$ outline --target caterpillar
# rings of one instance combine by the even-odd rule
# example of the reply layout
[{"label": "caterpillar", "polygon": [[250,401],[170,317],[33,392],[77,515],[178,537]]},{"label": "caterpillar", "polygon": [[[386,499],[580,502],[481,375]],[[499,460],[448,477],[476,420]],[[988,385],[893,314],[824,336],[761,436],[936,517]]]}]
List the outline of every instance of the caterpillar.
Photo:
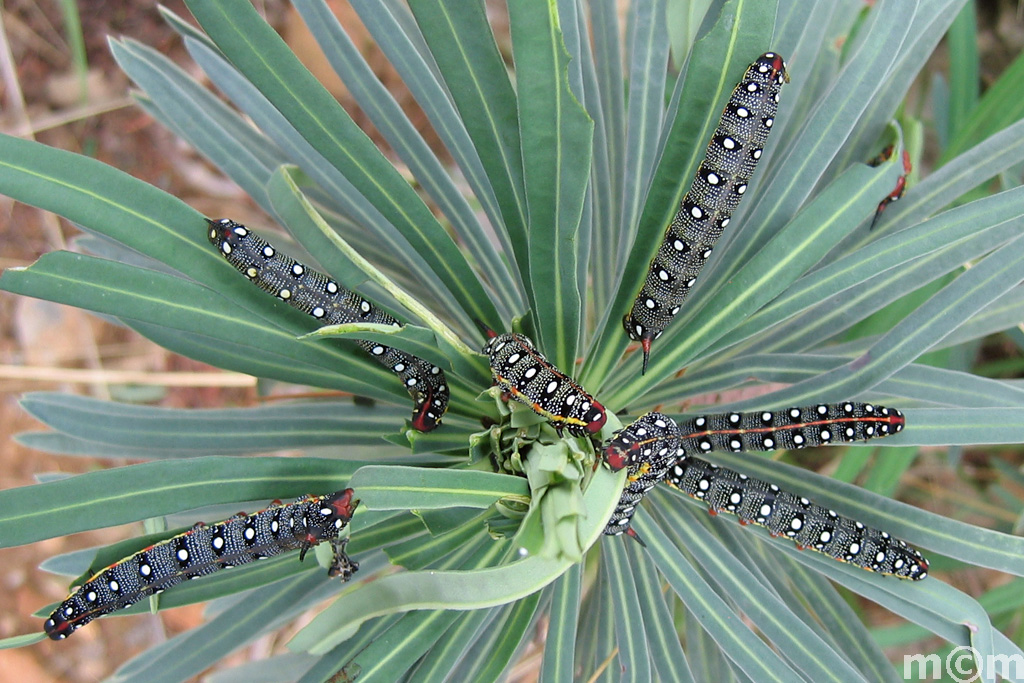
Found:
[{"label": "caterpillar", "polygon": [[602,446],[605,461],[613,472],[628,468],[627,484],[621,495],[617,507],[603,532],[607,535],[616,535],[626,533],[642,543],[633,529],[629,526],[637,505],[668,472],[684,453],[680,445],[681,431],[675,421],[657,412],[651,412],[642,416],[629,425],[618,431]]},{"label": "caterpillar", "polygon": [[797,449],[829,444],[834,442],[861,441],[901,432],[905,425],[905,418],[899,410],[867,403],[843,402],[782,410],[744,413],[736,412],[694,417],[681,427],[684,445],[688,454],[721,451],[739,452],[784,449]]},{"label": "caterpillar", "polygon": [[677,313],[740,201],[761,156],[776,114],[781,86],[789,79],[782,56],[768,51],[751,64],[730,97],[689,190],[682,200],[675,216],[667,228],[662,242],[650,264],[645,281],[630,310],[623,319],[623,326],[631,339],[640,342],[643,352],[643,373],[647,369],[652,341],[659,338]]},{"label": "caterpillar", "polygon": [[491,338],[481,351],[488,356],[493,379],[500,388],[514,399],[526,405],[549,421],[560,435],[564,429],[574,436],[594,435],[600,432],[606,421],[605,408],[574,381],[550,364],[525,335],[514,333],[507,333]]},{"label": "caterpillar", "polygon": [[801,448],[837,442],[864,440],[902,431],[906,420],[899,410],[862,403],[846,402],[775,411],[722,414],[692,418],[682,427],[658,412],[648,413],[619,431],[603,445],[604,461],[614,471],[629,467],[627,484],[604,533],[610,535],[628,534],[639,540],[629,524],[638,504],[660,479],[709,504],[712,514],[722,510],[738,514],[744,524],[751,522],[765,526],[775,535],[788,535],[801,545],[879,573],[914,579],[925,578],[928,565],[922,556],[903,542],[766,483],[701,460],[696,454],[717,450],[739,451]]},{"label": "caterpillar", "polygon": [[[911,173],[913,169],[912,163],[908,151],[904,148],[902,155],[903,174],[900,175],[893,191],[881,201],[878,205],[870,226],[869,231],[874,228],[887,206],[891,203],[897,201],[902,198],[906,190],[906,185],[907,175]],[[870,166],[878,166],[890,159],[895,149],[894,145],[889,145],[877,156],[868,162]]]},{"label": "caterpillar", "polygon": [[345,489],[329,495],[305,496],[287,504],[276,502],[266,509],[248,515],[241,513],[227,520],[209,525],[198,524],[188,531],[146,548],[99,571],[61,603],[44,623],[44,631],[52,640],[63,640],[79,628],[97,618],[128,606],[146,597],[157,594],[188,579],[193,579],[230,567],[273,556],[286,551],[300,549],[300,562],[310,548],[324,541],[330,541],[335,556],[328,575],[348,581],[358,569],[358,564],[344,553],[348,538],[339,539],[360,501],[353,499],[353,489]]},{"label": "caterpillar", "polygon": [[809,548],[833,558],[876,573],[914,580],[926,579],[929,565],[920,552],[885,532],[867,526],[771,484],[710,463],[697,457],[689,456],[683,458],[673,466],[665,480],[668,484],[708,504],[712,515],[722,511],[738,515],[742,524],[753,523],[767,528],[772,535],[790,537],[800,548]]},{"label": "caterpillar", "polygon": [[[242,225],[226,218],[209,221],[208,239],[234,267],[262,289],[327,325],[362,322],[401,326],[396,319],[357,294],[341,286],[322,273],[307,267],[281,252]],[[378,362],[397,375],[414,400],[415,404],[411,421],[413,428],[423,433],[436,429],[447,409],[450,393],[443,370],[427,361],[395,348],[367,340],[357,340],[358,344]]]}]

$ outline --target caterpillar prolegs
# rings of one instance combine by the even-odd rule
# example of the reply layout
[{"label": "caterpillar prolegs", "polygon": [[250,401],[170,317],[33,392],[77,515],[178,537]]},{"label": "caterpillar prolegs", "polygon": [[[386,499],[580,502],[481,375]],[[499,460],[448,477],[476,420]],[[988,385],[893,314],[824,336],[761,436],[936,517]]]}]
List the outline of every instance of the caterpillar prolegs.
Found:
[{"label": "caterpillar prolegs", "polygon": [[[209,240],[234,267],[262,289],[327,325],[361,322],[400,326],[397,320],[357,294],[341,286],[320,272],[307,267],[281,252],[242,225],[225,218],[215,221],[209,220]],[[411,424],[417,431],[426,432],[436,429],[447,409],[450,393],[442,370],[429,362],[400,350],[367,340],[358,340],[358,344],[376,360],[399,377],[415,402]]]},{"label": "caterpillar prolegs", "polygon": [[652,341],[661,335],[677,313],[745,192],[774,122],[781,86],[789,79],[782,56],[768,51],[751,64],[730,97],[696,174],[651,263],[643,286],[623,320],[624,328],[631,339],[640,342],[643,350],[643,372],[647,369]]},{"label": "caterpillar prolegs", "polygon": [[502,390],[547,419],[560,434],[563,429],[577,436],[594,435],[600,432],[606,421],[606,414],[603,406],[575,382],[552,365],[534,346],[531,340],[523,334],[507,333],[491,338],[481,351],[488,356],[493,379]]},{"label": "caterpillar prolegs", "polygon": [[928,565],[922,556],[904,542],[785,491],[776,486],[706,462],[696,455],[717,450],[741,451],[798,448],[881,437],[901,431],[906,421],[898,410],[862,403],[846,402],[775,411],[731,413],[697,417],[680,426],[659,412],[648,413],[618,432],[605,444],[604,457],[611,470],[628,469],[627,485],[605,530],[605,535],[635,534],[629,525],[638,503],[660,480],[708,503],[712,513],[724,511],[739,515],[742,522],[760,524],[776,535],[785,535],[805,547],[873,571],[917,580],[926,577]]},{"label": "caterpillar prolegs", "polygon": [[359,566],[344,553],[348,538],[340,538],[360,501],[353,499],[353,489],[346,489],[329,495],[302,497],[289,504],[276,503],[265,509],[248,515],[240,514],[224,521],[209,525],[197,525],[190,530],[140,551],[100,571],[64,600],[44,623],[44,630],[52,640],[63,640],[79,628],[97,618],[128,606],[146,597],[157,594],[188,579],[193,579],[230,567],[248,563],[292,550],[300,550],[300,562],[311,547],[325,541],[332,543],[335,557],[328,574],[349,580]]}]

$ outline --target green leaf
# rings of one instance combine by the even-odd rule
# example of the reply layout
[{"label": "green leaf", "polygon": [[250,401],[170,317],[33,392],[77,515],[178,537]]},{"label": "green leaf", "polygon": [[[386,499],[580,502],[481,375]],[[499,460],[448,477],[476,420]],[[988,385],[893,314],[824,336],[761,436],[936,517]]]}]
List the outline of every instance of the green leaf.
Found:
[{"label": "green leaf", "polygon": [[529,636],[530,629],[534,622],[542,595],[538,592],[500,608],[493,628],[485,632],[469,655],[453,673],[454,680],[497,681],[502,679],[502,674],[508,670],[516,655]]},{"label": "green leaf", "polygon": [[639,290],[651,259],[686,190],[720,116],[721,111],[735,84],[754,57],[768,47],[776,3],[747,0],[731,0],[724,5],[717,21],[709,33],[695,44],[679,99],[681,105],[670,123],[661,157],[655,172],[628,258],[622,266],[623,275],[611,305],[601,316],[598,328],[601,332],[588,350],[580,380],[593,391],[597,391],[629,342],[618,322]]},{"label": "green leaf", "polygon": [[[291,648],[319,653],[328,650],[346,633],[368,619],[382,615],[419,609],[479,609],[508,603],[533,594],[562,575],[572,565],[570,561],[533,556],[511,563],[474,571],[444,571],[412,572],[384,577],[363,589],[335,602],[312,622],[309,628],[320,633],[333,631],[337,634],[331,638],[313,640],[301,633],[292,640]],[[586,546],[591,545],[603,529],[617,499],[619,478],[599,468],[584,496],[589,513],[586,522]]]},{"label": "green leaf", "polygon": [[610,591],[613,598],[613,602],[619,610],[619,618],[615,620],[615,630],[619,661],[624,673],[622,680],[642,681],[651,679],[650,656],[646,639],[644,619],[639,607],[639,599],[631,565],[624,544],[634,542],[630,538],[619,536],[605,538],[602,545],[602,558],[607,564]]},{"label": "green leaf", "polygon": [[498,500],[508,497],[514,497],[524,501],[530,496],[525,480],[521,477],[478,471],[432,470],[418,467],[376,466],[362,467],[352,478],[351,486],[357,489],[361,500],[368,509],[386,510],[405,509],[441,509],[455,507],[487,508]]},{"label": "green leaf", "polygon": [[305,0],[294,4],[336,72],[345,83],[349,91],[398,156],[406,163],[413,175],[450,221],[460,241],[480,266],[491,284],[492,301],[505,309],[503,317],[524,310],[517,285],[497,252],[479,226],[469,202],[463,197],[445,168],[384,85],[378,79],[326,3]]},{"label": "green leaf", "polygon": [[109,680],[118,682],[138,680],[157,681],[171,681],[184,680],[199,673],[223,657],[281,621],[282,617],[303,604],[310,595],[329,581],[325,575],[318,573],[294,578],[282,586],[272,585],[259,590],[223,611],[200,627],[183,633],[155,648],[148,650],[125,664]]},{"label": "green leaf", "polygon": [[[972,111],[977,104],[979,98],[980,68],[976,34],[978,29],[975,13],[976,9],[973,2],[967,2],[961,10],[950,27],[948,34],[950,56],[950,110],[948,114],[948,128],[944,139],[948,140],[965,127]],[[956,156],[957,150],[948,147],[947,152],[950,158]]]},{"label": "green leaf", "polygon": [[1022,240],[1017,238],[979,262],[893,327],[869,349],[867,354],[836,369],[774,393],[769,400],[791,405],[855,395],[872,387],[915,359],[969,318],[972,312],[983,308],[1024,279],[1024,259],[1020,255]]},{"label": "green leaf", "polygon": [[671,587],[683,601],[726,656],[752,679],[758,681],[798,681],[802,678],[759,638],[753,637],[749,629],[722,598],[695,572],[661,527],[655,523],[643,509],[638,509],[632,525],[647,544],[647,552]]},{"label": "green leaf", "polygon": [[491,325],[497,325],[497,313],[464,257],[419,197],[327,91],[308,71],[272,28],[258,15],[250,3],[243,0],[228,0],[215,4],[192,2],[187,5],[203,28],[231,61],[323,156],[330,162],[403,234],[412,248],[421,255],[469,314]]},{"label": "green leaf", "polygon": [[961,152],[993,132],[998,131],[1019,120],[1024,114],[1024,108],[1018,98],[1014,96],[1024,85],[1024,56],[1018,56],[1014,61],[986,91],[977,106],[971,113],[943,153],[942,161],[946,161],[955,157]]},{"label": "green leaf", "polygon": [[248,124],[235,112],[161,53],[131,40],[111,40],[110,45],[112,54],[126,74],[147,93],[139,103],[164,125],[205,153],[219,167],[263,207],[269,207],[264,188],[267,179],[274,168],[287,160],[285,153],[272,141]]},{"label": "green leaf", "polygon": [[413,0],[410,6],[447,90],[478,153],[501,211],[502,222],[513,251],[505,255],[516,264],[522,280],[529,284],[528,219],[523,162],[520,144],[517,99],[481,4],[476,2],[465,3],[458,0]]},{"label": "green leaf", "polygon": [[815,628],[803,622],[772,591],[766,590],[764,585],[736,558],[719,545],[712,535],[693,519],[692,513],[677,514],[681,511],[676,505],[673,509],[661,507],[658,514],[664,519],[664,525],[677,547],[685,548],[700,564],[720,594],[728,597],[768,640],[786,654],[787,658],[809,678],[816,680],[848,681],[856,679],[858,674],[840,654],[830,649]]},{"label": "green leaf", "polygon": [[524,178],[529,224],[529,261],[534,319],[540,336],[539,343],[556,367],[572,368],[576,357],[576,343],[580,329],[581,290],[577,282],[578,234],[583,203],[590,175],[593,123],[570,89],[566,71],[569,57],[564,44],[554,3],[540,3],[535,0],[513,0],[508,4],[516,69],[531,76],[518,82],[518,107]]},{"label": "green leaf", "polygon": [[48,483],[0,491],[0,547],[9,547],[86,530],[115,525],[218,502],[245,501],[293,497],[310,493],[324,493],[342,489],[360,464],[313,458],[249,458],[244,461],[229,457],[210,457],[200,460],[169,460],[92,472]]},{"label": "green leaf", "polygon": [[[483,163],[428,50],[423,38],[404,5],[397,6],[393,3],[382,3],[375,0],[352,0],[351,4],[381,50],[387,57],[432,124],[433,128],[455,160],[492,226],[505,226],[500,208]],[[504,255],[514,253],[507,231],[496,227],[496,233]],[[517,270],[513,268],[509,275],[515,279],[519,292],[525,291]],[[518,299],[523,299],[520,294],[508,293]],[[519,221],[525,226],[525,213]]]},{"label": "green leaf", "polygon": [[140,457],[177,457],[207,454],[240,454],[343,444],[347,447],[366,446],[383,447],[382,436],[393,431],[395,425],[407,416],[407,409],[382,405],[364,406],[345,401],[293,402],[248,408],[211,410],[173,409],[108,402],[80,396],[45,392],[26,394],[21,403],[22,409],[48,426],[78,438],[93,441],[99,448],[110,445],[131,449]]},{"label": "green leaf", "polygon": [[[847,294],[845,304],[867,315],[858,299],[865,296],[865,282],[888,272],[890,276],[898,275],[900,268],[937,251],[955,251],[959,262],[1003,243],[1017,232],[1024,210],[1020,202],[1024,199],[1024,188],[1016,188],[949,211],[911,227],[880,239],[796,280],[782,294],[753,314],[712,348],[716,351],[736,342],[758,335],[766,329],[799,314],[799,328],[807,333],[808,318],[814,317],[813,324],[835,333],[838,318],[846,313],[845,306],[820,306],[834,295]],[[892,280],[880,280],[878,289],[893,290]],[[904,292],[908,293],[921,284],[919,275]],[[941,271],[933,267],[927,270],[935,278]],[[968,251],[967,240],[971,240],[977,247]],[[764,345],[762,336],[757,343]]]},{"label": "green leaf", "polygon": [[576,564],[568,569],[552,586],[552,600],[550,608],[550,618],[539,680],[545,683],[563,681],[572,678],[574,662],[571,655],[574,651],[580,610],[580,602],[582,583],[582,564]]},{"label": "green leaf", "polygon": [[391,373],[368,358],[361,358],[338,347],[302,343],[292,333],[315,325],[311,318],[265,295],[242,278],[236,278],[233,283],[243,297],[251,289],[262,295],[256,303],[263,307],[281,306],[284,329],[254,317],[237,303],[216,295],[206,288],[178,277],[66,252],[47,253],[28,270],[8,270],[3,275],[0,284],[9,291],[69,304],[131,320],[149,322],[188,333],[202,329],[203,336],[250,349],[247,353],[227,353],[220,366],[252,374],[327,387],[388,400],[407,395]]},{"label": "green leaf", "polygon": [[694,678],[687,663],[687,658],[682,648],[668,605],[662,593],[661,582],[654,565],[639,544],[626,543],[627,555],[632,566],[649,653],[658,680],[685,683],[693,683]]},{"label": "green leaf", "polygon": [[628,100],[627,104],[623,170],[624,185],[620,190],[623,204],[621,215],[615,217],[621,226],[618,243],[606,245],[606,249],[616,253],[628,243],[644,206],[644,199],[656,166],[665,114],[666,71],[664,67],[668,61],[670,48],[668,26],[673,17],[668,11],[668,2],[663,0],[646,3],[631,3],[629,21],[631,27],[628,44],[631,48],[629,56]]}]

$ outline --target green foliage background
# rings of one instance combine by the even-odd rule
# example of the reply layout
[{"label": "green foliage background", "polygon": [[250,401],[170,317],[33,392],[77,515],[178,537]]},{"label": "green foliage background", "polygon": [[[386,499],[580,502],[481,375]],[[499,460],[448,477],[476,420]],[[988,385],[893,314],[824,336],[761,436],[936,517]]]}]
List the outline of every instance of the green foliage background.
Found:
[{"label": "green foliage background", "polygon": [[[413,93],[472,191],[463,192],[378,81],[322,1],[294,2],[333,65],[417,183],[403,177],[245,0],[188,3],[203,32],[166,12],[193,58],[232,107],[152,49],[130,40],[112,40],[113,55],[139,87],[138,103],[239,183],[325,271],[408,320],[401,332],[349,325],[336,336],[377,339],[440,363],[451,379],[452,405],[442,429],[426,435],[399,429],[410,400],[391,375],[345,341],[305,337],[314,323],[245,282],[206,242],[204,217],[175,198],[96,161],[14,138],[0,136],[0,192],[64,216],[92,234],[90,255],[56,252],[0,279],[2,288],[109,315],[170,350],[238,372],[370,396],[372,407],[341,400],[212,411],[154,409],[57,394],[29,394],[23,406],[55,431],[21,438],[41,450],[149,461],[0,493],[0,542],[4,547],[162,515],[213,516],[236,504],[355,487],[362,502],[349,548],[364,565],[353,583],[341,585],[286,556],[191,582],[160,597],[160,608],[215,599],[206,623],[124,664],[114,680],[183,680],[314,606],[329,605],[288,643],[292,653],[217,674],[213,680],[326,680],[339,672],[365,680],[492,680],[502,676],[540,622],[546,623],[543,680],[891,680],[899,675],[879,646],[934,635],[985,654],[1024,655],[1003,630],[1020,614],[1020,578],[975,600],[943,580],[966,564],[1024,575],[1024,541],[891,499],[918,446],[1024,443],[1024,390],[1017,381],[986,379],[956,365],[918,362],[925,353],[971,345],[1024,319],[1023,195],[1015,174],[1024,144],[1016,65],[977,102],[971,15],[964,0],[807,1],[633,2],[622,19],[613,0],[508,0],[513,69],[497,48],[482,4],[457,0],[352,0],[353,7]],[[623,480],[598,467],[587,443],[560,439],[526,413],[479,394],[490,384],[476,319],[495,329],[525,328],[555,365],[568,369],[612,411],[635,414],[660,404],[672,411],[727,388],[785,386],[714,412],[869,397],[905,410],[909,427],[882,447],[860,445],[839,466],[847,481],[873,453],[864,488],[751,454],[714,454],[714,461],[790,489],[925,548],[937,572],[916,584],[871,575],[706,515],[693,501],[668,490],[654,492],[634,523],[648,547],[601,535]],[[618,324],[700,159],[726,99],[747,64],[769,48],[786,56],[791,73],[771,141],[746,198],[678,320],[659,340],[646,376]],[[901,172],[898,157],[874,169],[861,163],[893,140],[920,157],[922,121],[899,109],[908,89],[947,30],[956,55],[947,86],[934,88],[932,107],[944,114],[942,163],[867,231],[868,221]],[[909,621],[904,634],[867,630],[852,595],[862,595]],[[47,567],[76,576],[125,554],[120,546],[93,557],[55,557]],[[310,451],[303,458],[244,457],[286,448]],[[670,52],[683,70],[669,83]],[[5,642],[9,647],[39,640],[34,634]],[[998,491],[1019,514],[1021,500]]]}]

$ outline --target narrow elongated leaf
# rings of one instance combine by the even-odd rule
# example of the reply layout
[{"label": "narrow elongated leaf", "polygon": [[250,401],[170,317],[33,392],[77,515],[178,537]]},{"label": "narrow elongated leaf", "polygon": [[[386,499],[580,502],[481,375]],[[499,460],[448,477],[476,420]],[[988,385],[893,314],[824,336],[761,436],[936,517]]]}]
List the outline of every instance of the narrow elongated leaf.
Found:
[{"label": "narrow elongated leaf", "polygon": [[[445,88],[437,67],[427,49],[422,34],[409,15],[407,6],[373,0],[352,0],[351,4],[383,53],[387,56],[430,121],[434,129],[456,161],[495,230],[504,255],[514,254],[495,194],[480,157],[466,128]],[[520,291],[524,291],[517,269],[513,269],[512,275],[519,284]]]},{"label": "narrow elongated leaf", "polygon": [[805,400],[827,400],[855,394],[870,388],[919,356],[969,318],[972,312],[981,309],[1024,280],[1024,260],[1021,256],[1022,238],[1018,237],[978,263],[896,325],[870,348],[868,354],[834,370],[775,393],[770,400],[795,405]]},{"label": "narrow elongated leaf", "polygon": [[264,208],[269,207],[264,187],[272,169],[289,158],[276,144],[244,122],[238,114],[157,51],[130,40],[111,42],[111,53],[125,73],[146,92],[155,114],[178,135],[203,152]]},{"label": "narrow elongated leaf", "polygon": [[529,255],[527,241],[528,212],[519,133],[518,104],[482,6],[476,2],[467,3],[456,0],[414,0],[410,5],[449,93],[476,149],[498,202],[520,275],[525,283],[529,283]]},{"label": "narrow elongated leaf", "polygon": [[640,604],[650,657],[658,680],[685,683],[692,683],[695,679],[689,668],[686,655],[683,651],[666,599],[662,594],[660,578],[651,560],[638,544],[627,544],[627,552],[634,570],[637,593]]},{"label": "narrow elongated leaf", "polygon": [[590,171],[593,124],[570,89],[567,74],[568,55],[562,38],[556,6],[533,0],[511,0],[509,7],[513,46],[517,69],[532,76],[518,83],[519,122],[529,225],[529,258],[534,320],[540,335],[539,345],[557,367],[571,368],[576,358],[576,342],[580,328],[581,291],[576,279],[578,254],[577,238],[585,193]]},{"label": "narrow elongated leaf", "polygon": [[[774,566],[786,577],[787,583],[795,587],[794,593],[798,593],[801,599],[805,600],[817,620],[824,625],[823,631],[835,642],[837,651],[847,657],[869,680],[890,681],[896,680],[891,669],[891,665],[867,628],[839,591],[826,578],[787,558],[785,562],[777,564],[777,554],[769,558],[761,554],[762,566]],[[734,535],[746,535],[742,529]]]},{"label": "narrow elongated leaf", "polygon": [[[251,355],[265,362],[258,374],[298,382],[305,382],[389,400],[406,395],[401,386],[385,368],[340,348],[300,342],[295,335],[252,316],[235,303],[214,295],[210,290],[178,277],[66,252],[46,254],[28,270],[6,271],[0,281],[10,291],[39,297],[133,320],[156,323],[163,327],[186,331],[200,329],[206,337],[262,350],[257,354],[232,354],[233,362],[221,366],[245,372]],[[283,323],[295,319],[293,330],[316,326],[312,319],[265,295],[259,303],[267,307],[282,306]],[[274,372],[265,364],[267,356],[291,359]],[[234,283],[244,291],[256,289],[240,278]]]},{"label": "narrow elongated leaf", "polygon": [[431,681],[441,683],[469,651],[477,640],[485,635],[490,625],[502,609],[498,608],[457,613],[457,623],[447,631],[435,645],[418,663],[410,675],[409,680],[419,682]]},{"label": "narrow elongated leaf", "polygon": [[508,311],[520,311],[523,304],[514,280],[487,237],[481,230],[468,202],[458,191],[446,170],[387,89],[377,78],[324,1],[304,0],[294,4],[337,74],[342,78],[351,94],[397,154],[408,166],[413,175],[449,219],[459,239],[483,270],[492,285],[492,298]]},{"label": "narrow elongated leaf", "polygon": [[92,472],[44,484],[0,491],[0,547],[8,547],[91,529],[106,527],[218,502],[242,501],[293,497],[310,493],[326,493],[342,489],[360,464],[325,459],[249,458],[241,468],[239,459],[227,457],[210,457],[200,460],[169,460]]},{"label": "narrow elongated leaf", "polygon": [[[765,384],[776,383],[793,384],[832,370],[854,359],[854,355],[759,354],[744,356],[733,361],[704,366],[702,370],[666,382],[648,394],[647,400],[654,404],[676,404],[705,392],[737,386],[753,381]],[[869,396],[896,396],[937,405],[956,407],[1007,407],[1022,405],[1024,393],[1020,388],[1005,381],[987,379],[966,373],[911,363],[865,393]],[[719,403],[713,408],[716,413],[734,409],[739,403]],[[873,446],[869,443],[854,442],[847,446]],[[896,399],[885,399],[890,404]]]},{"label": "narrow elongated leaf", "polygon": [[582,582],[582,564],[576,564],[568,569],[553,585],[550,612],[550,619],[539,680],[543,683],[555,683],[572,678],[574,662],[571,655],[574,651],[580,613],[580,605]]},{"label": "narrow elongated leaf", "polygon": [[327,576],[310,574],[292,579],[284,587],[268,586],[222,612],[201,627],[188,631],[163,644],[159,651],[150,650],[125,664],[109,680],[118,682],[136,680],[159,681],[175,681],[184,680],[198,673],[267,629],[276,621],[328,581]]},{"label": "narrow elongated leaf", "polygon": [[651,672],[648,645],[645,636],[645,625],[643,616],[640,610],[636,584],[633,579],[633,571],[623,543],[632,541],[624,537],[606,537],[602,545],[602,557],[607,563],[610,590],[619,615],[614,624],[623,681],[651,681]]},{"label": "narrow elongated leaf", "polygon": [[[445,571],[416,572],[387,576],[336,602],[313,621],[309,628],[319,633],[334,630],[336,637],[312,640],[301,633],[292,640],[292,648],[317,652],[326,651],[346,633],[369,618],[416,609],[478,609],[509,603],[536,592],[562,575],[573,562],[534,556],[517,562],[469,572]],[[604,523],[610,516],[617,498],[621,478],[599,468],[584,496],[589,513],[585,521],[586,535],[584,547],[591,545],[604,528]]]},{"label": "narrow elongated leaf", "polygon": [[[230,65],[220,52],[203,41],[187,39],[185,44],[193,58],[210,76],[211,80],[272,140],[288,153],[288,160],[301,167],[322,191],[316,193],[318,204],[349,219],[344,231],[346,239],[356,245],[360,252],[403,284],[417,282],[423,297],[447,304],[452,297],[443,283],[433,278],[430,267],[401,234],[338,170],[333,167],[243,75]],[[325,255],[320,267],[348,286],[356,287],[360,282],[351,282],[344,276],[350,264],[332,250],[323,250],[314,233],[313,237],[296,229],[300,226],[289,226],[311,254]],[[275,214],[266,192],[261,190],[259,197],[267,202],[264,206],[268,213]],[[160,101],[161,106],[173,113],[177,112],[175,102]]]},{"label": "narrow elongated leaf", "polygon": [[595,122],[594,155],[595,178],[592,184],[595,196],[595,232],[593,242],[592,269],[595,285],[594,305],[600,310],[607,306],[614,291],[620,258],[625,256],[617,247],[628,231],[618,221],[624,201],[623,194],[626,120],[623,87],[624,82],[617,8],[614,0],[596,0],[588,4],[596,84],[593,92],[588,94],[588,111]]},{"label": "narrow elongated leaf", "polygon": [[541,593],[536,593],[523,599],[499,608],[492,628],[482,634],[468,655],[452,673],[453,679],[487,682],[502,680],[502,675],[515,659],[515,655],[525,641],[538,609],[541,597]]},{"label": "narrow elongated leaf", "polygon": [[707,531],[693,519],[692,514],[677,507],[671,509],[661,508],[658,513],[664,517],[670,537],[676,538],[676,545],[686,548],[702,566],[721,593],[727,595],[767,638],[787,654],[787,658],[809,678],[819,680],[849,681],[857,678],[857,672],[822,640],[815,629],[804,623],[777,597],[764,589],[762,584],[734,557],[727,553]]},{"label": "narrow elongated leaf", "polygon": [[[875,276],[931,253],[949,248],[968,238],[982,244],[984,231],[991,231],[986,243],[996,246],[1017,232],[1024,218],[1024,188],[1017,188],[949,211],[915,226],[878,240],[797,280],[778,297],[749,317],[713,348],[718,349],[756,335],[768,327],[799,313],[804,313],[810,305],[821,302],[830,296],[861,287],[864,282]],[[970,258],[970,252],[958,251],[963,259]]]},{"label": "narrow elongated leaf", "polygon": [[372,202],[422,256],[469,314],[492,325],[497,325],[497,313],[465,258],[422,201],[328,92],[315,79],[279,37],[245,0],[229,0],[215,4],[194,1],[188,6],[203,27],[238,69],[288,118],[292,125],[366,197]]},{"label": "narrow elongated leaf", "polygon": [[666,16],[667,0],[657,0],[653,2],[631,4],[630,16],[631,34],[628,41],[632,51],[629,57],[629,85],[626,118],[627,124],[622,195],[622,212],[618,219],[622,232],[618,249],[623,249],[632,242],[632,235],[641,212],[660,149],[658,145],[663,123],[666,70],[670,47]]},{"label": "narrow elongated leaf", "polygon": [[648,553],[675,592],[721,649],[739,668],[758,681],[800,681],[801,677],[761,640],[752,636],[748,628],[728,605],[695,571],[687,571],[688,562],[663,531],[643,509],[638,509],[632,525],[646,542]]},{"label": "narrow elongated leaf", "polygon": [[656,170],[617,292],[599,323],[600,334],[589,350],[580,380],[592,390],[597,390],[629,342],[618,322],[638,292],[650,261],[689,184],[719,118],[723,106],[739,77],[754,58],[769,47],[771,27],[774,23],[775,3],[746,0],[731,0],[724,4],[718,19],[711,31],[693,47],[680,99],[681,105],[673,119],[665,124],[669,127],[666,144]]},{"label": "narrow elongated leaf", "polygon": [[433,470],[415,467],[385,466],[369,466],[361,469],[354,477],[353,488],[357,488],[361,499],[368,509],[440,509],[460,506],[485,508],[502,498],[508,497],[527,498],[529,494],[527,483],[523,478],[489,472]]},{"label": "narrow elongated leaf", "polygon": [[150,449],[188,453],[248,453],[327,445],[382,445],[382,435],[393,432],[394,426],[407,416],[407,410],[389,406],[361,406],[347,401],[295,402],[250,408],[214,410],[172,409],[109,402],[73,395],[42,392],[25,395],[20,404],[29,414],[51,427],[97,443],[137,449],[140,457]]}]

